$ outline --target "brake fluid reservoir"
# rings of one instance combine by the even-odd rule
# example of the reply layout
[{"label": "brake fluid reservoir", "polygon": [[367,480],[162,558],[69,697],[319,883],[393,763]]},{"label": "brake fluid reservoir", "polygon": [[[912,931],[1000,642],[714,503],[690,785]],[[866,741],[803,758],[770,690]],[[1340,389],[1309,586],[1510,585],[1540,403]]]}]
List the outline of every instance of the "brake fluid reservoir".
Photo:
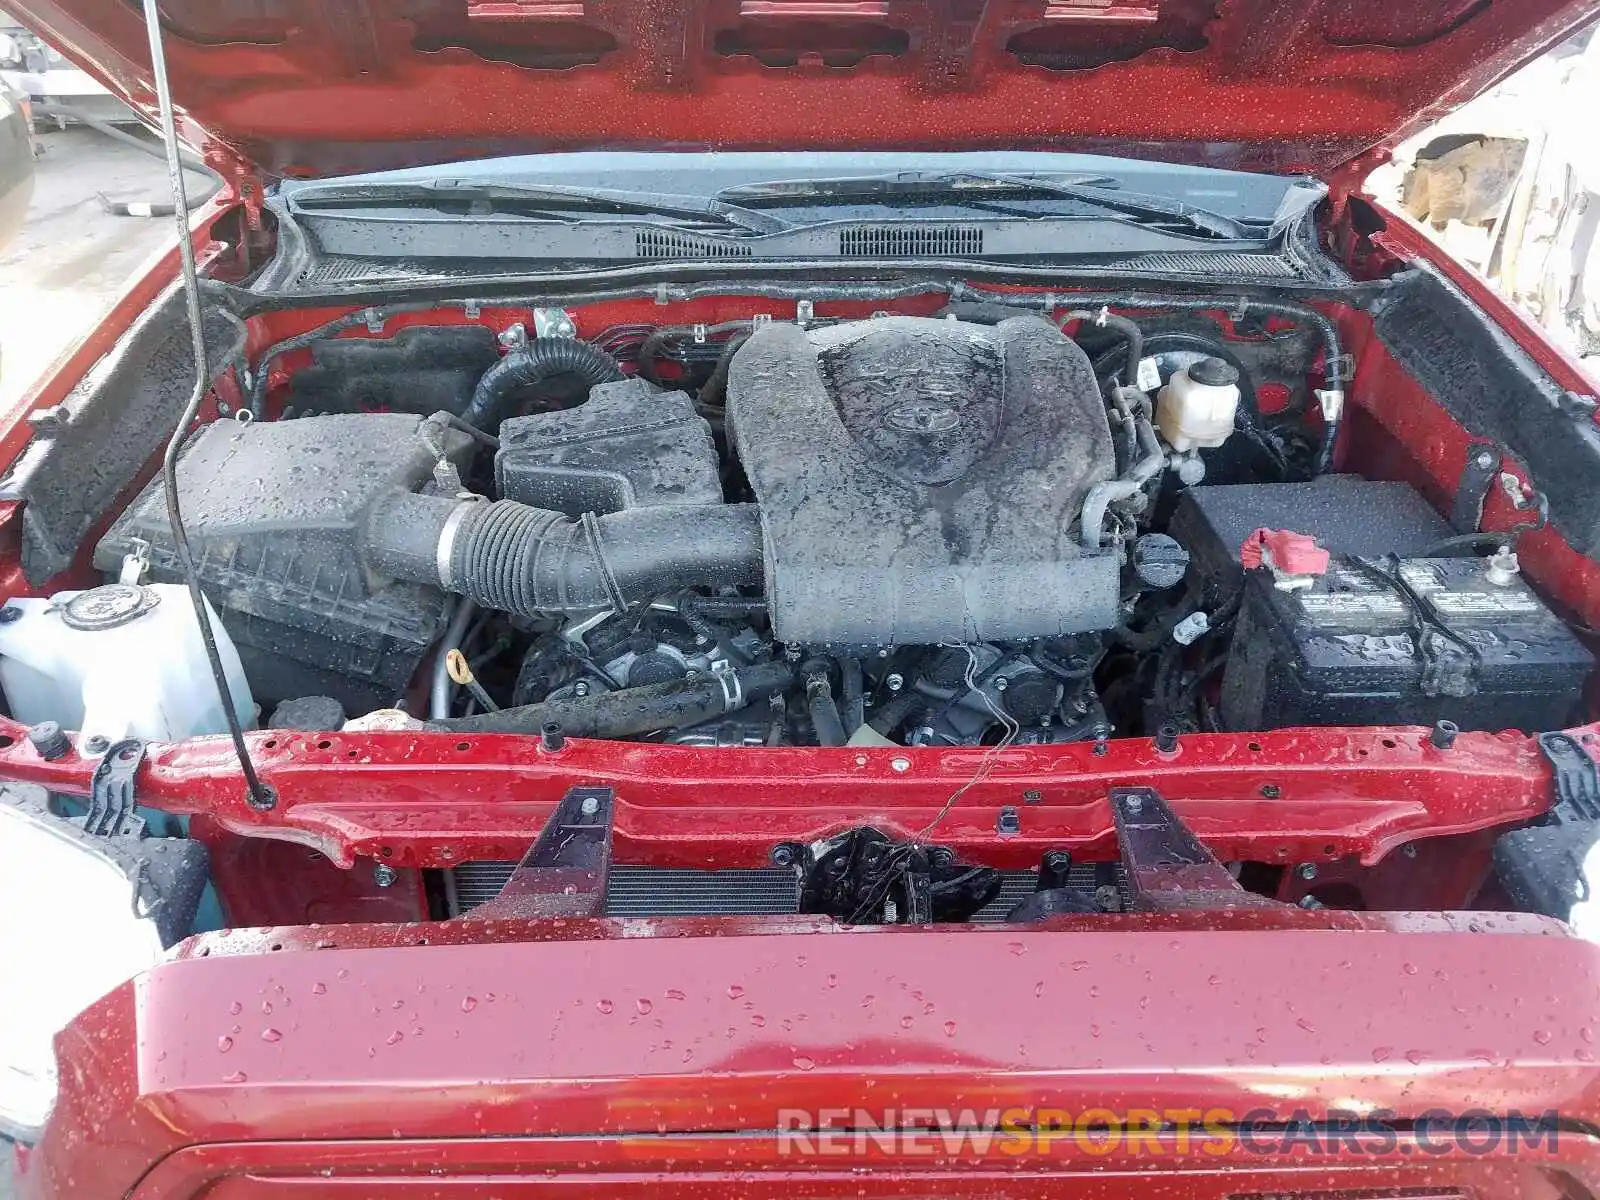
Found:
[{"label": "brake fluid reservoir", "polygon": [[[99,735],[110,744],[129,737],[162,742],[227,731],[226,719],[207,659],[192,603],[185,587],[169,584],[141,585],[114,583],[84,591],[9,600],[0,612],[0,679],[13,719],[29,725],[51,720],[88,738]],[[207,607],[236,714],[244,728],[255,724],[255,705],[235,647],[208,602]]]},{"label": "brake fluid reservoir", "polygon": [[1233,431],[1240,398],[1238,370],[1219,358],[1205,358],[1179,370],[1160,391],[1157,402],[1156,425],[1163,437],[1174,450],[1184,452],[1197,448],[1212,448],[1222,445]]}]

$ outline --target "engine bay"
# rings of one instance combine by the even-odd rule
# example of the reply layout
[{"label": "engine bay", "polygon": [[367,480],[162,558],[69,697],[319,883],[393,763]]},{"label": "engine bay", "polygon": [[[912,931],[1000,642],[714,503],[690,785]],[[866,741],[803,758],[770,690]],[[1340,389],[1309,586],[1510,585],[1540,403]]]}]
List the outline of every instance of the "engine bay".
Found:
[{"label": "engine bay", "polygon": [[[1107,307],[1060,312],[971,305],[928,316],[741,321],[578,336],[531,336],[515,323],[489,348],[478,326],[411,326],[361,347],[363,387],[390,411],[366,411],[319,360],[288,377],[283,409],[199,429],[181,458],[182,502],[202,581],[236,647],[265,724],[328,729],[395,707],[440,729],[651,740],[699,746],[998,745],[1320,725],[1428,724],[1472,730],[1555,728],[1572,718],[1593,658],[1521,577],[1511,537],[1457,532],[1409,486],[1329,469],[1343,398],[1341,380],[1312,379],[1312,360],[1341,352],[1314,309],[1263,303],[1260,340],[1227,339],[1202,315],[1148,330]],[[181,580],[159,480],[102,537],[94,560],[110,582],[137,558],[155,583]],[[406,389],[419,335],[444,362],[485,363],[471,387]],[[342,337],[313,345],[347,358],[358,341]],[[1284,359],[1299,351],[1302,377],[1283,383]],[[1263,377],[1261,347],[1270,347],[1279,378]]]},{"label": "engine bay", "polygon": [[[1243,890],[1313,907],[1455,907],[1481,895],[1495,836],[1542,811],[1537,762],[1504,738],[1579,724],[1594,663],[1587,574],[1562,572],[1581,503],[1540,493],[1514,439],[1471,441],[1452,507],[1414,422],[1434,402],[1395,349],[1345,348],[1373,319],[1284,297],[1002,294],[885,307],[724,297],[652,320],[648,301],[554,310],[441,304],[268,317],[181,448],[176,475],[189,555],[214,617],[236,713],[269,769],[373,771],[357,791],[305,778],[320,801],[242,803],[224,765],[177,769],[169,798],[224,860],[260,877],[271,845],[303,841],[345,868],[368,856],[385,913],[455,917],[497,897],[526,846],[526,815],[461,761],[539,759],[538,794],[602,777],[635,779],[618,811],[605,911],[610,915],[824,913],[842,921],[1031,920],[1061,912],[1116,912],[1133,902],[1103,810],[1106,787],[1153,786],[1176,796]],[[165,488],[157,476],[113,509],[59,589],[14,597],[0,626],[0,677],[11,718],[30,729],[70,728],[90,766],[127,745],[200,745],[225,727],[188,608]],[[283,923],[354,911],[346,870],[297,890],[224,896],[231,918]],[[80,423],[44,424],[10,480],[25,496]],[[1440,856],[1421,893],[1385,883],[1411,836]],[[1543,850],[1500,871],[1503,892],[1549,884]]]}]

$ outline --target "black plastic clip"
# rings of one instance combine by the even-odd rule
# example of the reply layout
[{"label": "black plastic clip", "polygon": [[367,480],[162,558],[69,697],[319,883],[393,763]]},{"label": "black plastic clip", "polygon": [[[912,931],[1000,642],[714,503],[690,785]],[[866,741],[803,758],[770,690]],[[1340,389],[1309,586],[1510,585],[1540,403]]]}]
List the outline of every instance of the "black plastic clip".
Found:
[{"label": "black plastic clip", "polygon": [[1580,820],[1600,821],[1600,769],[1591,755],[1577,739],[1566,733],[1552,732],[1538,735],[1537,743],[1554,770],[1552,815],[1561,822]]},{"label": "black plastic clip", "polygon": [[93,772],[87,812],[84,823],[85,832],[92,835],[110,837],[136,835],[142,831],[142,821],[135,816],[136,800],[135,793],[136,777],[145,757],[146,744],[138,739],[125,739],[114,744],[109,748]]}]

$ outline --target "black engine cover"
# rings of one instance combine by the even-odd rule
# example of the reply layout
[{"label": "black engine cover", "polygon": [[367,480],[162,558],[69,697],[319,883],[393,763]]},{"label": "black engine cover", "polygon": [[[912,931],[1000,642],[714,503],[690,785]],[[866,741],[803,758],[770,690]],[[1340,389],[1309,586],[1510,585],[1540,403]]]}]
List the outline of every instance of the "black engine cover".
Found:
[{"label": "black engine cover", "polygon": [[776,322],[754,333],[733,359],[728,394],[730,435],[761,507],[766,546],[766,591],[776,637],[793,642],[869,645],[1008,640],[1099,630],[1115,624],[1119,561],[1114,550],[1086,553],[1078,542],[1078,518],[1088,489],[1113,475],[1114,459],[1107,417],[1089,361],[1076,345],[1042,319],[1012,319],[993,327],[927,318],[887,317],[810,330]]}]

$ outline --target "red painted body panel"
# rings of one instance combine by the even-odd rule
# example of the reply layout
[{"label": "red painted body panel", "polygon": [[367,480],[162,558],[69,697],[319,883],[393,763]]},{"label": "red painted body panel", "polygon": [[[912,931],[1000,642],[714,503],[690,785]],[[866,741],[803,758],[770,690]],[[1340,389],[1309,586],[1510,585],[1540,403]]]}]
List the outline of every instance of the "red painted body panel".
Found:
[{"label": "red painted body panel", "polygon": [[[1151,1159],[1110,1164],[1062,1145],[1046,1157],[884,1160],[870,1184],[828,1162],[782,1159],[773,1143],[783,1109],[1011,1108],[1215,1109],[1313,1118],[1370,1103],[1404,1121],[1432,1110],[1557,1111],[1575,1123],[1600,1119],[1593,1023],[1600,950],[1536,919],[1387,918],[1366,918],[1359,932],[1252,930],[1250,917],[1207,913],[1208,930],[1160,917],[1121,918],[1092,930],[1066,919],[1058,930],[862,929],[805,937],[710,933],[713,921],[680,932],[643,922],[542,922],[538,928],[454,922],[459,935],[510,939],[396,948],[393,926],[325,931],[326,949],[271,953],[259,938],[214,935],[97,1004],[59,1042],[66,1066],[61,1114],[31,1158],[26,1197],[119,1195],[143,1177],[138,1197],[187,1198],[223,1174],[233,1196],[282,1195],[262,1177],[300,1177],[304,1195],[375,1194],[328,1178],[407,1175],[420,1194],[495,1196],[518,1175],[568,1192],[669,1171],[687,1195],[748,1174],[755,1195],[794,1185],[783,1174],[836,1168],[804,1185],[814,1194],[902,1194],[920,1172],[1073,1171],[1119,1167],[1154,1183]],[[1405,1177],[1435,1183],[1516,1168],[1455,1156]],[[1598,1145],[1574,1127],[1556,1155],[1569,1170],[1593,1171]],[[1191,1170],[1283,1169],[1297,1164],[1241,1153],[1224,1162],[1192,1156]],[[1332,1184],[1327,1164],[1300,1163],[1297,1191]],[[1181,1194],[1208,1195],[1217,1181],[1187,1178]]]},{"label": "red painted body panel", "polygon": [[[1377,1166],[1348,1154],[1320,1158],[1313,1166],[1291,1161],[1273,1166],[1179,1154],[1173,1145],[1127,1160],[1102,1156],[1070,1164],[984,1163],[960,1169],[924,1166],[926,1159],[876,1159],[870,1172],[796,1170],[786,1162],[763,1172],[745,1156],[730,1160],[731,1139],[663,1139],[657,1144],[635,1138],[625,1140],[580,1140],[553,1147],[521,1141],[425,1141],[326,1147],[358,1165],[339,1177],[328,1177],[325,1168],[306,1165],[300,1144],[249,1144],[185,1152],[164,1162],[136,1198],[191,1195],[193,1186],[216,1183],[206,1195],[220,1199],[292,1197],[296,1200],[407,1199],[498,1200],[538,1196],[577,1200],[600,1196],[636,1200],[724,1200],[730,1193],[757,1200],[830,1193],[885,1200],[910,1200],[932,1194],[956,1200],[987,1200],[1022,1186],[1042,1200],[1111,1200],[1148,1195],[1152,1186],[1187,1200],[1220,1200],[1232,1196],[1327,1196],[1332,1187],[1355,1200],[1459,1200],[1469,1189],[1527,1200],[1557,1200],[1589,1159],[1586,1147],[1547,1160],[1401,1159],[1401,1165]],[[597,1176],[592,1165],[613,1165]]]},{"label": "red painted body panel", "polygon": [[[175,98],[193,144],[212,142],[268,173],[335,173],[520,152],[583,148],[914,149],[1018,148],[1087,149],[1216,164],[1327,171],[1378,144],[1389,144],[1477,93],[1593,16],[1595,0],[1438,0],[1317,4],[1307,0],[985,0],[963,4],[898,0],[643,0],[448,4],[433,0],[384,5],[364,0],[333,6],[168,0],[162,5]],[[141,110],[153,107],[143,24],[123,0],[21,0],[12,10]]]},{"label": "red painted body panel", "polygon": [[[171,812],[204,814],[222,829],[310,845],[343,867],[362,857],[408,867],[520,858],[559,799],[574,785],[616,788],[614,839],[616,861],[720,868],[761,866],[776,841],[804,842],[867,822],[908,835],[926,827],[956,789],[970,780],[984,749],[802,748],[739,751],[571,739],[559,753],[546,753],[530,737],[417,733],[299,734],[265,731],[248,735],[256,767],[280,798],[266,813],[249,806],[230,741],[219,736],[152,748],[141,772],[141,801]],[[1222,859],[1300,863],[1350,857],[1370,865],[1413,839],[1468,833],[1538,816],[1547,808],[1551,771],[1530,737],[1465,733],[1448,752],[1431,746],[1426,729],[1298,730],[1249,735],[1191,735],[1165,755],[1148,739],[1113,740],[1100,755],[1090,743],[1014,748],[928,834],[977,861],[1004,867],[1033,867],[1044,850],[1067,847],[1084,860],[1117,857],[1107,794],[1117,786],[1154,786]],[[47,762],[28,745],[20,727],[0,721],[11,743],[0,750],[3,775],[86,795],[92,765],[74,754]],[[1021,833],[1000,840],[994,831],[1001,806],[1021,810]],[[1574,731],[1595,741],[1600,727]]]}]

